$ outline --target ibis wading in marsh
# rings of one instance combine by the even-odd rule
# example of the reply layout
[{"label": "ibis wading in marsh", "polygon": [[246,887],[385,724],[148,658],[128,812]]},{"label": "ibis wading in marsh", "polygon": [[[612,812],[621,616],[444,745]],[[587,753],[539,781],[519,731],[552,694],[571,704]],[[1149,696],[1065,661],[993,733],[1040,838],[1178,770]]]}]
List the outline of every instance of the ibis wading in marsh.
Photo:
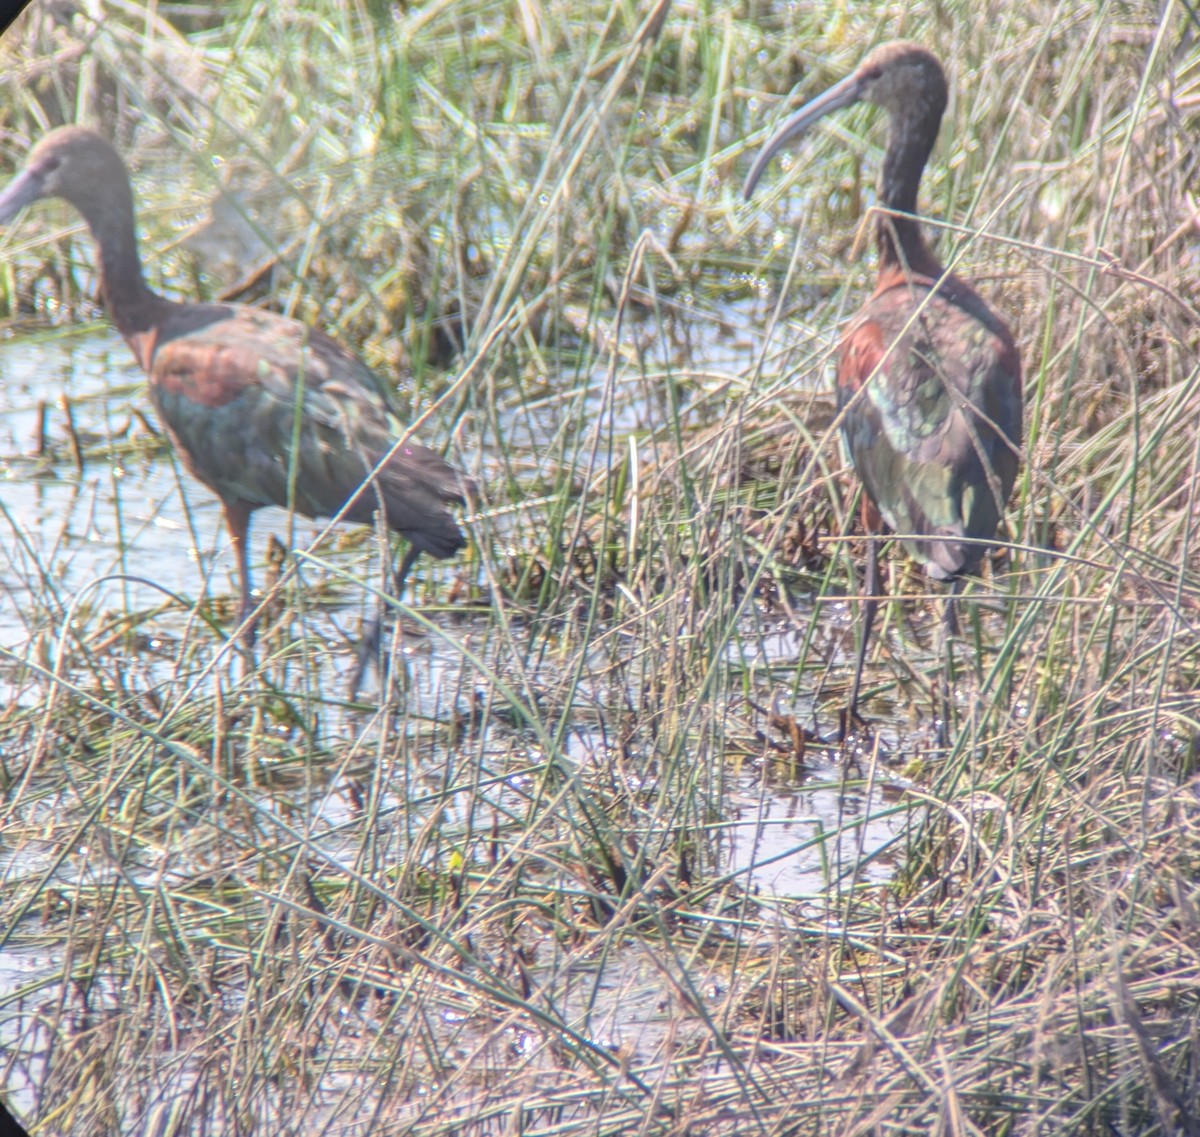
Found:
[{"label": "ibis wading in marsh", "polygon": [[9,222],[26,206],[40,199],[63,198],[83,215],[98,246],[101,288],[108,313],[146,374],[152,402],[186,468],[219,497],[237,560],[245,637],[253,642],[253,613],[247,544],[250,515],[263,506],[290,507],[302,515],[369,523],[381,509],[388,525],[410,543],[396,576],[397,593],[419,553],[451,558],[466,542],[447,506],[462,504],[471,482],[435,452],[409,440],[395,445],[404,433],[376,376],[360,360],[328,336],[293,319],[238,304],[176,302],[154,293],[145,282],[136,242],[133,198],[126,167],[109,142],[90,130],[69,126],[53,130],[31,149],[23,169],[0,195],[0,225]]},{"label": "ibis wading in marsh", "polygon": [[[967,282],[945,269],[928,246],[916,217],[918,185],[936,138],[947,101],[946,77],[936,56],[917,44],[896,40],[873,49],[854,72],[789,117],[762,148],[744,185],[747,200],[776,152],[827,114],[858,102],[871,102],[890,113],[890,132],[879,183],[875,241],[879,258],[875,291],[845,331],[839,349],[837,383],[844,441],[865,491],[864,521],[869,534],[879,534],[885,522],[932,579],[952,585],[946,609],[947,630],[953,627],[953,601],[963,575],[977,572],[987,543],[993,540],[1017,474],[1022,433],[1022,386],[1019,354],[1008,326]],[[880,589],[876,541],[869,537],[862,633],[847,718],[856,719],[862,672]]]}]

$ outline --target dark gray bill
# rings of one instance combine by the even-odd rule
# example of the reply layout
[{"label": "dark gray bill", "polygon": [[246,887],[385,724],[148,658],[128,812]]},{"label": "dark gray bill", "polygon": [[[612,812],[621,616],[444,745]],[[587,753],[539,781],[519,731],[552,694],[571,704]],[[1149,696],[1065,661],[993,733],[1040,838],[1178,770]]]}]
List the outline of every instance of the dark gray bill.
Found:
[{"label": "dark gray bill", "polygon": [[25,207],[40,198],[42,191],[42,179],[28,169],[19,173],[0,195],[0,224],[7,224]]},{"label": "dark gray bill", "polygon": [[802,133],[829,112],[851,105],[860,98],[861,84],[857,74],[853,74],[839,82],[790,116],[762,147],[744,184],[743,197],[748,201],[771,159],[790,140]]}]

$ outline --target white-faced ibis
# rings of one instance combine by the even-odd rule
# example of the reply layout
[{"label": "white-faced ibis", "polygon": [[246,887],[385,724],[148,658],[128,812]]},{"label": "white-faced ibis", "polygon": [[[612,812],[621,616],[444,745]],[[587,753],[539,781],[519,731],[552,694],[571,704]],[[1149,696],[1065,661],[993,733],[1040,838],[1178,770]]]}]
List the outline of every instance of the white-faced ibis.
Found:
[{"label": "white-faced ibis", "polygon": [[[945,269],[926,242],[915,215],[919,182],[935,141],[947,100],[947,82],[937,57],[917,44],[897,40],[872,50],[854,72],[789,117],[762,148],[744,186],[747,200],[775,152],[826,114],[861,101],[874,103],[890,113],[890,133],[879,184],[879,214],[874,228],[879,263],[875,291],[847,329],[840,343],[837,381],[844,442],[866,493],[862,517],[870,535],[886,524],[933,579],[952,584],[946,610],[947,630],[953,627],[953,599],[963,575],[977,572],[986,544],[993,539],[1017,474],[1022,427],[1021,361],[1009,329],[967,282]],[[863,667],[880,589],[876,540],[869,538],[862,635],[847,717],[855,720]]]},{"label": "white-faced ibis", "polygon": [[246,537],[253,511],[274,504],[314,518],[340,515],[351,522],[370,523],[381,509],[389,526],[410,543],[396,576],[397,593],[420,552],[447,559],[466,543],[447,505],[462,504],[470,481],[435,452],[408,440],[391,452],[402,430],[374,373],[332,338],[295,320],[242,305],[176,302],[158,295],[146,285],[137,249],[132,191],[124,163],[110,144],[91,130],[70,126],[54,130],[32,148],[24,167],[0,196],[0,225],[35,200],[58,197],[70,202],[84,217],[98,246],[101,288],[110,317],[146,373],[152,401],[185,466],[220,498],[233,545],[240,579],[242,619],[248,640],[253,638],[251,589]]}]

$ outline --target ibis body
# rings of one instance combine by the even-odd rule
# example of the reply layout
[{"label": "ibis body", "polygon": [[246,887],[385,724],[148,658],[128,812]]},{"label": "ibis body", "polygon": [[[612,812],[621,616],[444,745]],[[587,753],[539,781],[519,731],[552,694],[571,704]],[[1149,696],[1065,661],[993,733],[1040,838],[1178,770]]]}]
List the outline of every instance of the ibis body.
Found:
[{"label": "ibis body", "polygon": [[403,437],[403,430],[376,375],[334,339],[294,319],[238,304],[175,302],[147,287],[137,249],[132,189],[124,163],[106,139],[88,129],[70,126],[53,130],[32,148],[22,170],[0,196],[0,224],[9,222],[24,207],[42,198],[64,198],[84,216],[98,247],[102,292],[109,315],[147,375],[151,400],[185,467],[220,498],[238,564],[242,617],[248,638],[254,636],[247,542],[251,514],[266,505],[288,507],[303,515],[369,523],[381,510],[389,527],[406,537],[410,545],[397,576],[397,588],[420,551],[446,559],[463,547],[466,541],[447,506],[463,503],[470,481],[435,452]]},{"label": "ibis body", "polygon": [[[879,268],[874,293],[847,327],[839,348],[837,382],[844,443],[865,491],[864,517],[870,533],[889,527],[932,578],[957,587],[963,575],[977,572],[988,542],[993,541],[1018,470],[1022,423],[1022,386],[1019,354],[1008,326],[964,279],[944,268],[929,246],[915,216],[919,183],[936,138],[947,100],[946,78],[937,57],[919,45],[897,40],[872,50],[853,73],[791,116],[762,147],[743,190],[748,199],[771,158],[784,145],[831,111],[865,100],[890,112],[890,132],[879,183],[879,213],[874,225]],[[869,542],[863,631],[848,713],[854,718],[879,586],[876,542]],[[947,622],[953,622],[953,591],[947,605]]]}]

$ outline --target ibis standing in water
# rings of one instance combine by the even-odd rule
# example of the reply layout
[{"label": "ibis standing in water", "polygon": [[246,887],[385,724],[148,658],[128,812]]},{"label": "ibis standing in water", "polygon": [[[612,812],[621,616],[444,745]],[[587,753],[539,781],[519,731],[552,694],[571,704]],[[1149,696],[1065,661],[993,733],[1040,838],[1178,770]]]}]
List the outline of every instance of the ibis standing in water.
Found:
[{"label": "ibis standing in water", "polygon": [[[465,539],[447,506],[463,503],[471,482],[435,452],[409,440],[395,445],[403,433],[377,378],[359,359],[328,336],[293,319],[238,304],[174,302],[157,294],[146,285],[137,249],[132,191],[125,165],[108,141],[90,130],[69,126],[53,130],[32,148],[22,170],[0,196],[0,225],[9,222],[24,207],[42,198],[64,198],[83,215],[98,246],[101,288],[109,315],[146,374],[152,402],[186,468],[220,498],[237,562],[241,595],[240,615],[247,640],[253,642],[253,611],[247,545],[251,514],[265,505],[289,507],[302,515],[371,523],[377,511],[410,543],[396,576],[397,593],[420,552],[448,559],[465,545]],[[378,622],[367,638],[378,636]]]},{"label": "ibis standing in water", "polygon": [[966,281],[946,270],[929,247],[915,216],[919,183],[936,138],[947,100],[946,78],[937,57],[917,44],[896,40],[873,49],[854,72],[789,117],[762,148],[744,185],[747,200],[776,151],[830,112],[863,101],[880,106],[890,114],[890,133],[880,176],[875,234],[879,269],[874,292],[846,330],[839,348],[837,387],[844,442],[866,493],[862,511],[869,536],[862,633],[846,720],[855,721],[863,668],[880,591],[876,539],[884,522],[932,578],[952,585],[946,609],[947,632],[954,628],[953,602],[964,574],[977,572],[987,543],[993,540],[1017,474],[1022,432],[1022,395],[1020,358],[1008,326]]}]

